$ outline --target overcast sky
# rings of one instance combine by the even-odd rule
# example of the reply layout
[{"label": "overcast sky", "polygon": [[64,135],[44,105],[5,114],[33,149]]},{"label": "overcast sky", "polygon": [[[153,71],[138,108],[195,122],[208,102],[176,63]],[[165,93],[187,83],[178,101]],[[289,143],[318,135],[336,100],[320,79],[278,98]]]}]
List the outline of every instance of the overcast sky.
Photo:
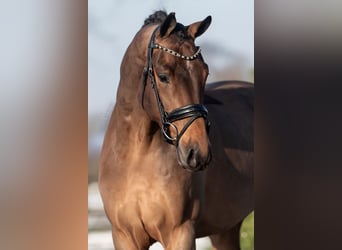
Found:
[{"label": "overcast sky", "polygon": [[[175,12],[177,21],[186,25],[202,20],[210,14],[213,18],[211,26],[204,35],[197,39],[197,45],[209,43],[241,57],[243,57],[247,64],[246,66],[251,69],[254,67],[254,1],[250,0],[237,1],[227,0],[143,0],[88,0],[88,102],[88,110],[89,114],[95,114],[101,116],[108,116],[114,106],[117,86],[119,79],[119,69],[121,61],[127,47],[137,32],[141,27],[145,18],[156,10],[163,9],[169,12]],[[206,58],[204,50],[202,52],[209,66],[222,61],[222,58]],[[229,61],[229,53],[226,52],[224,60]]]}]

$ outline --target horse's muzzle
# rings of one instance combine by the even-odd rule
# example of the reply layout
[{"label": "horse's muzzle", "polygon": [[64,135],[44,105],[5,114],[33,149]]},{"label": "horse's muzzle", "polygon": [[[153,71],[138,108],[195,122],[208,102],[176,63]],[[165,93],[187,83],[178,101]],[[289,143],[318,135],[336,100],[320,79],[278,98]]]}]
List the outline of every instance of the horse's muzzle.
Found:
[{"label": "horse's muzzle", "polygon": [[210,145],[207,152],[207,154],[203,155],[197,146],[187,148],[179,147],[177,149],[178,163],[185,169],[193,172],[195,171],[199,171],[203,170],[207,168],[211,160],[212,159]]}]

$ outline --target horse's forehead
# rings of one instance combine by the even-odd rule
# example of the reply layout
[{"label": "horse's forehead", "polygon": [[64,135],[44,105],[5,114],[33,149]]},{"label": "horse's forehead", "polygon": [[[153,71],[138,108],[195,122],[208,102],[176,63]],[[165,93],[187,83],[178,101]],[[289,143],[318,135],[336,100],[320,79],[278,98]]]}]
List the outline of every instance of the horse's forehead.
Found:
[{"label": "horse's forehead", "polygon": [[176,49],[177,48],[186,49],[184,50],[195,48],[194,44],[194,40],[188,35],[186,28],[181,24],[180,23],[178,28],[177,26],[178,26],[178,23],[176,27],[175,29],[171,34],[169,37],[162,39],[161,40],[164,44],[172,48],[172,47]]},{"label": "horse's forehead", "polygon": [[[192,38],[188,35],[187,31],[187,27],[180,23],[177,23],[176,27],[169,37],[161,38],[160,39],[158,31],[155,40],[156,43],[161,43],[165,46],[167,46],[172,49],[176,49],[180,47],[184,47],[184,49],[190,49],[194,46],[194,42]],[[142,33],[141,33],[139,38],[140,42],[140,45],[142,40],[146,41],[146,45],[150,40],[153,32],[158,25],[149,25],[144,28]]]},{"label": "horse's forehead", "polygon": [[172,34],[178,39],[182,41],[190,38],[187,33],[186,28],[183,24],[177,23],[177,24]]},{"label": "horse's forehead", "polygon": [[[181,39],[177,37],[173,37],[172,34],[170,37],[164,40],[157,41],[156,43],[181,55],[188,56],[190,56],[196,53],[198,49],[195,45],[194,41],[191,39]],[[179,61],[187,61],[184,59],[180,58],[174,55],[172,59]]]},{"label": "horse's forehead", "polygon": [[[186,34],[188,28],[181,24],[177,23],[177,26],[170,36],[163,38],[159,37],[159,32],[157,31],[154,43],[160,45],[165,48],[185,56],[190,56],[196,53],[198,49],[195,45],[194,40]],[[140,35],[136,40],[139,47],[144,53],[144,57],[146,55],[150,40],[154,31],[159,25],[147,25],[142,31]],[[182,64],[185,68],[188,65],[187,60],[185,60],[176,56],[169,56],[169,53],[159,50],[159,56],[153,57],[154,60],[158,60],[160,65],[161,61],[162,62],[169,64],[181,66]],[[191,65],[196,64],[197,60],[193,60]]]}]

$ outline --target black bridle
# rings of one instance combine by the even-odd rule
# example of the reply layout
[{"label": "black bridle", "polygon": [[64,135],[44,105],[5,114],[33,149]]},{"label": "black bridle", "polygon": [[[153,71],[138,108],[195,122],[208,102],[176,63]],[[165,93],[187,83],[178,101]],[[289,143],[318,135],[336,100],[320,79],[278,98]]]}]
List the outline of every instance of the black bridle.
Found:
[{"label": "black bridle", "polygon": [[[206,121],[207,132],[209,132],[210,123],[207,117],[208,113],[206,107],[202,104],[192,104],[180,107],[168,113],[165,110],[159,94],[154,75],[152,60],[152,55],[153,49],[160,49],[185,60],[192,60],[197,58],[200,53],[200,49],[192,56],[184,56],[176,52],[166,48],[154,43],[156,33],[159,28],[159,25],[153,32],[148,46],[147,61],[147,66],[144,68],[142,98],[142,106],[143,102],[145,89],[147,82],[147,78],[150,77],[150,81],[155,94],[156,99],[161,119],[162,124],[161,131],[165,140],[169,143],[175,145],[177,148],[181,137],[185,132],[188,127],[198,118],[202,118]],[[178,128],[172,123],[179,120],[187,119],[185,118],[190,118],[184,126],[179,132]],[[173,139],[170,134],[170,127],[174,129],[176,135]]]}]

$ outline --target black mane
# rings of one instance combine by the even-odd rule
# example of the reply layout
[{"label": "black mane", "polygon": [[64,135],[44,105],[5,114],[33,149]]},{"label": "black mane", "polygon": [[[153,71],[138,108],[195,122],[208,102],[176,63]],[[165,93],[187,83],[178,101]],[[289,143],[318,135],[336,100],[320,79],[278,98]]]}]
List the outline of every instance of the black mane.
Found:
[{"label": "black mane", "polygon": [[[144,24],[142,27],[142,28],[150,24],[159,24],[164,22],[167,17],[168,13],[162,10],[159,10],[150,15],[146,20],[145,18]],[[182,24],[178,23],[177,23],[176,27],[172,33],[174,33],[182,40],[188,38],[187,33],[185,28]]]},{"label": "black mane", "polygon": [[164,11],[160,10],[152,14],[146,19],[145,18],[144,25],[141,27],[144,27],[150,24],[156,24],[161,23],[166,19],[167,15],[168,14]]}]

